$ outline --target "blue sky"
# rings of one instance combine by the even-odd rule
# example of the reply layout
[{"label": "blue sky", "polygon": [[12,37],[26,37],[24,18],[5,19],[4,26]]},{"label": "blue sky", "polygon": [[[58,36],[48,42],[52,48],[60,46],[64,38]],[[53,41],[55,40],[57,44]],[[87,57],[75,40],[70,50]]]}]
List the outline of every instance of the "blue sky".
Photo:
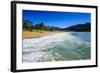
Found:
[{"label": "blue sky", "polygon": [[45,25],[50,26],[54,26],[58,27],[63,28],[78,24],[83,24],[87,22],[91,22],[91,14],[89,13],[84,13],[80,12],[82,13],[76,12],[62,12],[48,11],[42,11],[28,10],[23,10],[23,14],[21,15],[24,17],[21,17],[25,20],[28,20],[32,22],[34,24],[32,25],[43,22]]}]

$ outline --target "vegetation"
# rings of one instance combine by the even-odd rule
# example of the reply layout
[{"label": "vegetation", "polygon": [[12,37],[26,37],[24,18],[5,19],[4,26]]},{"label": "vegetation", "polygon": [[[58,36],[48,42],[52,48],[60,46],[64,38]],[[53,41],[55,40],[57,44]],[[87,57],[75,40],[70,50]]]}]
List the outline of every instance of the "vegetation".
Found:
[{"label": "vegetation", "polygon": [[47,26],[42,22],[37,24],[33,24],[33,23],[27,20],[23,20],[23,31],[32,31],[30,32],[35,31],[40,31],[38,32],[47,31],[91,31],[91,24],[90,23],[80,24],[74,25],[66,28],[62,28],[51,26]]},{"label": "vegetation", "polygon": [[46,26],[43,22],[36,24],[33,25],[33,23],[29,21],[25,20],[23,20],[23,30],[26,31],[26,30],[29,31],[36,31],[34,30],[41,31],[63,31],[63,29],[61,28],[56,27],[52,26]]},{"label": "vegetation", "polygon": [[80,32],[85,31],[91,31],[91,24],[90,23],[87,23],[83,24],[79,24],[68,27],[63,30],[74,31],[82,31]]},{"label": "vegetation", "polygon": [[25,20],[23,20],[23,30],[27,30],[32,31],[33,23],[29,21]]}]

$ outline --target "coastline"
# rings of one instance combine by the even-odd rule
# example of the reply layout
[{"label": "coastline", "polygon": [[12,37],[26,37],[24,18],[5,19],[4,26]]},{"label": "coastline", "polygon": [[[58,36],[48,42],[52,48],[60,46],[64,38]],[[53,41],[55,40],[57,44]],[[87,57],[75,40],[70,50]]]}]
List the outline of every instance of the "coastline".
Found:
[{"label": "coastline", "polygon": [[22,34],[23,39],[24,39],[37,38],[45,36],[47,36],[59,33],[63,33],[63,31],[55,31],[51,32],[47,31],[39,32],[33,32],[27,31],[23,31]]}]

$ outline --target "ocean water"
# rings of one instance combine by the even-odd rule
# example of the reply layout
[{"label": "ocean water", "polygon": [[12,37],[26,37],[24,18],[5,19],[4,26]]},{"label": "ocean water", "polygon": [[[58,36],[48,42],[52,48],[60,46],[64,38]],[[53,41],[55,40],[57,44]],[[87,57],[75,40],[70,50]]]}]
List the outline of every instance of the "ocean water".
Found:
[{"label": "ocean water", "polygon": [[29,63],[33,62],[31,63],[38,62],[44,62],[59,61],[64,61],[79,60],[86,60],[91,58],[91,36],[90,38],[91,33],[89,32],[62,32],[64,33],[55,34],[50,36],[46,36],[38,38],[27,39],[23,39],[23,44],[22,57],[23,55],[22,62],[25,63]]}]

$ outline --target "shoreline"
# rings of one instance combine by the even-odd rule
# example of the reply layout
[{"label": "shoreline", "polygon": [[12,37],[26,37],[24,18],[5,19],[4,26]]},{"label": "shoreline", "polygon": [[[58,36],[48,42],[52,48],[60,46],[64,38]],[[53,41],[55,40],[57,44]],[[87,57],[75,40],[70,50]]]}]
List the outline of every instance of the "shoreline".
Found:
[{"label": "shoreline", "polygon": [[39,32],[33,32],[27,31],[23,31],[22,34],[22,38],[25,39],[38,38],[45,36],[47,36],[59,33],[63,33],[63,31],[55,31],[51,32],[47,31]]}]

